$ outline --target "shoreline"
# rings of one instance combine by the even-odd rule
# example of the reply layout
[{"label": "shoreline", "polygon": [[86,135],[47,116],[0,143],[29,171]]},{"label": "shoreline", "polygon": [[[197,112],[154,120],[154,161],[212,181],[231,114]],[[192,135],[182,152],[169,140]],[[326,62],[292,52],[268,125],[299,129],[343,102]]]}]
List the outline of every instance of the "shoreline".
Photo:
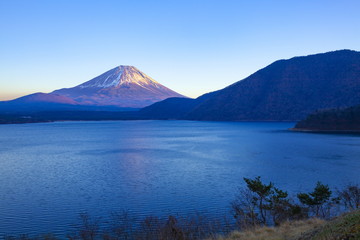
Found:
[{"label": "shoreline", "polygon": [[313,133],[320,133],[337,134],[360,134],[360,130],[330,130],[312,129],[305,129],[295,128],[291,128],[288,130],[295,132]]},{"label": "shoreline", "polygon": [[20,118],[15,120],[1,121],[1,118],[0,121],[0,125],[7,124],[24,124],[52,122],[76,121],[128,121],[149,120],[170,121],[188,121],[209,122],[222,122],[237,123],[241,122],[258,123],[292,123],[296,124],[296,121],[286,120],[231,120],[205,120],[183,119],[165,119],[157,118],[159,119],[154,118],[142,117],[144,118],[139,117],[137,118],[130,118],[98,119],[89,119],[91,118],[85,119],[41,119],[30,121],[16,121],[20,119]]}]

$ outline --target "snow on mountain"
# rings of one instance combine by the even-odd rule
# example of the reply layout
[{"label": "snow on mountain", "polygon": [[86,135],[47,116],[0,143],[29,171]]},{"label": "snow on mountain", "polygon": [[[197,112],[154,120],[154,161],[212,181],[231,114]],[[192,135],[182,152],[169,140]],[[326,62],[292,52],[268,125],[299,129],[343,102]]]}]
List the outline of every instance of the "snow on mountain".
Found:
[{"label": "snow on mountain", "polygon": [[118,87],[122,85],[136,84],[142,87],[146,88],[147,85],[151,85],[159,88],[159,83],[136,68],[132,66],[119,66],[106,72],[95,78],[91,79],[91,80],[79,85],[78,87],[81,88],[95,87],[99,88]]},{"label": "snow on mountain", "polygon": [[140,71],[136,68],[132,66],[119,66],[114,68],[91,80],[79,85],[78,87],[82,88],[95,87],[100,88],[117,87],[119,86],[133,83],[146,88],[147,85],[152,85],[159,88],[158,83],[153,79]]}]

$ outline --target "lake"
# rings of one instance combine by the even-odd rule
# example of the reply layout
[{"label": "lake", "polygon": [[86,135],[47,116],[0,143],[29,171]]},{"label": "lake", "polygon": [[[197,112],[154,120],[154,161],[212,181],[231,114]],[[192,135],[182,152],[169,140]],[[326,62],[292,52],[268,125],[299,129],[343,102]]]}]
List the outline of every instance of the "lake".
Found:
[{"label": "lake", "polygon": [[203,212],[210,215],[222,215],[229,212],[229,204],[234,197],[238,188],[244,186],[243,177],[261,176],[265,182],[272,181],[275,185],[292,193],[312,190],[317,180],[335,187],[341,187],[347,184],[360,182],[360,135],[311,134],[288,131],[295,123],[199,122],[191,121],[103,121],[101,122],[64,122],[11,125],[0,125],[0,235],[25,233],[32,234],[51,232],[64,236],[78,221],[78,213],[87,212],[92,216],[107,218],[111,212],[118,212],[125,209],[137,216],[179,214],[183,215],[198,212]]}]

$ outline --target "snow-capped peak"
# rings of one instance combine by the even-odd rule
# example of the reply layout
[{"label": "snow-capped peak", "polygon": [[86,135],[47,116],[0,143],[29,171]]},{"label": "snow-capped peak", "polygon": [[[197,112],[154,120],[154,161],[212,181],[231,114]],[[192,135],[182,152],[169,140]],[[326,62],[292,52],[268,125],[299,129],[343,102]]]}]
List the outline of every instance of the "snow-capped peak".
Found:
[{"label": "snow-capped peak", "polygon": [[147,85],[151,85],[158,88],[160,87],[158,83],[150,77],[145,74],[136,68],[132,66],[127,66],[121,65],[117,67],[108,71],[103,74],[80,85],[77,86],[80,88],[101,88],[118,87],[122,85],[136,84],[142,87],[146,88]]},{"label": "snow-capped peak", "polygon": [[56,90],[52,93],[67,97],[74,100],[78,104],[88,105],[111,106],[141,108],[170,97],[184,97],[184,96],[160,84],[133,66],[118,66],[84,83],[74,87]]}]

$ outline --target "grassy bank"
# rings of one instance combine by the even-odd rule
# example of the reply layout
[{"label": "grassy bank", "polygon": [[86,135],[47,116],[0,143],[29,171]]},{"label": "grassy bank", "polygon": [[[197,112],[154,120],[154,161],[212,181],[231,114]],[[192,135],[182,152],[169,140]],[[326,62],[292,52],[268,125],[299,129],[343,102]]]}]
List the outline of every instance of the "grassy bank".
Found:
[{"label": "grassy bank", "polygon": [[284,222],[279,227],[259,227],[244,231],[235,231],[227,236],[217,238],[217,240],[323,240],[356,239],[360,239],[360,209],[343,215],[327,221],[321,219],[315,218],[304,220]]}]

